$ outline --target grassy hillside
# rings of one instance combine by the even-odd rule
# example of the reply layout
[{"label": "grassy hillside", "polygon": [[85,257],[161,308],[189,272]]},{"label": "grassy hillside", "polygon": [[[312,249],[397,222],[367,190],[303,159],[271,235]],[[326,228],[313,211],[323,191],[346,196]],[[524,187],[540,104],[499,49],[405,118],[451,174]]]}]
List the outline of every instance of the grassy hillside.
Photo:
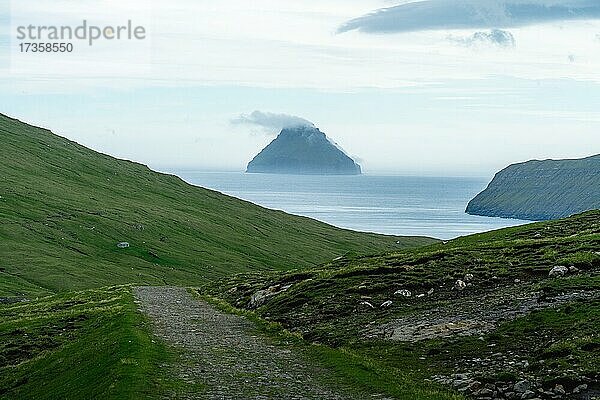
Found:
[{"label": "grassy hillside", "polygon": [[[309,219],[269,210],[208,190],[188,185],[177,177],[156,173],[141,165],[100,154],[49,132],[0,115],[0,278],[0,298],[131,283],[194,285],[206,279],[234,272],[313,266],[347,253],[367,254],[430,243],[430,238],[400,238],[342,230]],[[123,249],[116,247],[121,241],[131,245]]]},{"label": "grassy hillside", "polygon": [[576,160],[555,160],[533,161],[512,165],[499,172],[485,190],[474,198],[467,206],[467,213],[476,215],[493,216],[531,220],[546,220],[566,217],[571,215],[589,210],[600,209],[600,155]]},{"label": "grassy hillside", "polygon": [[[534,390],[554,390],[557,383],[570,392],[580,385],[587,385],[588,394],[600,388],[600,211],[593,211],[563,220],[539,223],[460,238],[446,243],[374,257],[343,258],[317,269],[266,275],[246,274],[227,279],[216,286],[206,285],[200,291],[221,297],[236,307],[254,310],[262,317],[280,324],[310,341],[330,345],[377,364],[382,375],[393,376],[408,399],[426,382],[434,380],[484,399],[493,392],[515,392],[514,383],[525,380]],[[555,266],[567,267],[565,275],[549,276]],[[563,398],[552,393],[542,398]]]},{"label": "grassy hillside", "polygon": [[56,295],[29,302],[22,302],[9,305],[0,305],[0,399],[138,399],[150,394],[159,395],[158,366],[170,356],[162,344],[153,341],[144,319],[137,313],[130,287],[112,287]]}]

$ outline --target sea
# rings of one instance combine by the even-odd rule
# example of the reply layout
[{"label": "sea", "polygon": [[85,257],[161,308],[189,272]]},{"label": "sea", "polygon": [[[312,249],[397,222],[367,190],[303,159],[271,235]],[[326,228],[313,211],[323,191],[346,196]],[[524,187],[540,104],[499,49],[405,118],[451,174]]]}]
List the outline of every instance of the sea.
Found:
[{"label": "sea", "polygon": [[334,176],[251,174],[236,172],[167,171],[180,177],[191,184],[215,190],[265,207],[312,218],[339,227],[360,231],[396,235],[425,236],[446,239],[523,224],[531,221],[474,216],[464,213],[469,200],[486,187],[489,180],[480,178],[443,177],[385,176],[364,174],[359,176]]}]

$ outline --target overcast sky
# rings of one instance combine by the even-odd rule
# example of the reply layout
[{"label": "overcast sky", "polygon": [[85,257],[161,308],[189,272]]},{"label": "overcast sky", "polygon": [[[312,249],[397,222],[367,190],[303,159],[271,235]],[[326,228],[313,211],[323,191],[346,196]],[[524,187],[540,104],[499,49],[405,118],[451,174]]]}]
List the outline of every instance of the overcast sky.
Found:
[{"label": "overcast sky", "polygon": [[[311,0],[288,2],[277,0],[173,0],[169,1],[135,0],[76,2],[70,0],[0,1],[0,111],[47,128],[98,150],[161,168],[239,170],[276,135],[283,113],[315,124],[372,173],[487,176],[508,164],[533,158],[578,157],[600,153],[600,3],[594,0],[448,0],[399,1],[373,0]],[[20,54],[15,29],[21,25],[80,25],[83,19],[98,26],[126,24],[128,20],[147,29],[146,40],[97,41],[93,46],[77,41],[71,54]]]}]

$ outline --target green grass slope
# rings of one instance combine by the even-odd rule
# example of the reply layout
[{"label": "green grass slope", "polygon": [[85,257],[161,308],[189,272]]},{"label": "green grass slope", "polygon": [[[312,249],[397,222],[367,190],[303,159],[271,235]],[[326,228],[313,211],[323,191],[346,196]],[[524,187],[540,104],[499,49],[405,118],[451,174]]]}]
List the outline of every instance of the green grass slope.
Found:
[{"label": "green grass slope", "polygon": [[[189,185],[176,177],[154,172],[142,165],[117,159],[95,152],[43,129],[0,115],[0,294],[0,298],[131,283],[192,285],[233,272],[314,266],[346,253],[373,254],[400,248],[432,243],[428,238],[400,238],[341,230],[313,220],[266,209],[216,192]],[[116,248],[118,242],[129,242],[131,247],[124,249]]]},{"label": "green grass slope", "polygon": [[34,301],[0,305],[0,399],[74,399],[138,399],[153,396],[160,397],[159,365],[175,356],[160,343],[153,340],[144,318],[137,312],[130,287],[113,287],[65,293],[42,298]]},{"label": "green grass slope", "polygon": [[[435,245],[373,257],[343,258],[317,269],[267,275],[245,274],[223,280],[219,285],[202,287],[200,291],[221,297],[236,307],[254,310],[259,316],[278,323],[310,341],[335,347],[375,363],[383,374],[394,376],[408,399],[428,380],[452,381],[451,374],[464,373],[495,390],[507,387],[522,379],[534,382],[545,390],[552,390],[557,383],[570,390],[581,384],[587,384],[589,393],[600,390],[600,218],[600,211],[592,211],[562,220],[537,223],[470,236]],[[551,277],[548,272],[556,266],[574,267],[563,277]],[[401,290],[410,291],[410,297],[403,296]],[[459,288],[458,280],[467,285]]]},{"label": "green grass slope", "polygon": [[558,160],[530,161],[523,163],[511,165],[497,174],[487,188],[470,201],[466,209],[467,213],[477,215],[535,220],[547,220],[561,218],[589,210],[600,209],[600,155],[576,160]]}]

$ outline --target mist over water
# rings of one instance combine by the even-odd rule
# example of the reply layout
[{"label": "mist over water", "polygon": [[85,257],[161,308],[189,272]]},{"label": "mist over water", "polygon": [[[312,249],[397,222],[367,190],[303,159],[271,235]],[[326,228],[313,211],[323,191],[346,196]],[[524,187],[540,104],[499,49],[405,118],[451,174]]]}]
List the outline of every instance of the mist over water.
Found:
[{"label": "mist over water", "polygon": [[264,174],[248,174],[233,172],[206,172],[170,171],[190,183],[219,191],[266,207],[313,218],[340,227],[361,231],[400,235],[421,235],[445,239],[522,224],[530,221],[471,216],[464,213],[468,201],[487,186],[488,180],[477,178],[374,176],[370,175],[352,176],[307,176]]}]

